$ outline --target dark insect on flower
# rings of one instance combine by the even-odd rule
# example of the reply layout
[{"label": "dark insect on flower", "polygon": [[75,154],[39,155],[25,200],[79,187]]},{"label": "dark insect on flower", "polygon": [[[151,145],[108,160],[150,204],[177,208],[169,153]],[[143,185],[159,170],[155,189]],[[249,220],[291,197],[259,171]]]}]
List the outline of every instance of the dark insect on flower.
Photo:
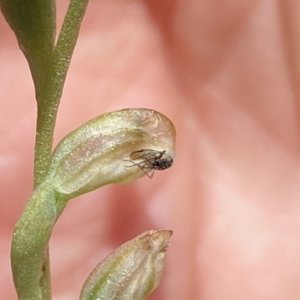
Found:
[{"label": "dark insect on flower", "polygon": [[[171,156],[167,155],[165,150],[161,151],[148,149],[144,149],[136,151],[135,151],[130,154],[130,160],[127,160],[134,164],[128,167],[135,166],[139,167],[149,178],[152,178],[155,170],[163,170],[169,168],[173,163],[173,159]],[[147,170],[152,170],[148,173]]]}]

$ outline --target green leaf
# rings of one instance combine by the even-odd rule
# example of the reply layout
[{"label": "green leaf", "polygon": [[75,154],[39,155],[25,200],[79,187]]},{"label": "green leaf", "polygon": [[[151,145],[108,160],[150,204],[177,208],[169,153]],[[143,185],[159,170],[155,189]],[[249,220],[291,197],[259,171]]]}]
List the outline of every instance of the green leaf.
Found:
[{"label": "green leaf", "polygon": [[166,230],[156,231],[152,230],[146,232],[127,242],[118,248],[96,266],[85,282],[80,296],[80,300],[144,300],[159,283],[162,273],[166,256],[166,251],[172,231]]},{"label": "green leaf", "polygon": [[34,82],[37,95],[39,94],[44,82],[46,78],[47,72],[52,55],[55,39],[55,1],[51,0],[0,0],[0,4],[1,10],[6,20],[17,37],[18,43],[26,58],[29,64]]}]

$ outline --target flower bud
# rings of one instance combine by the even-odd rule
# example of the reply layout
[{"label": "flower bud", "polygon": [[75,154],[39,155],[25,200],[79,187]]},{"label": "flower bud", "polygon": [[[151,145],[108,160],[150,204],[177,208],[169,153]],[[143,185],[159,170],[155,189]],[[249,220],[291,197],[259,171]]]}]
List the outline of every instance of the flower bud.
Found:
[{"label": "flower bud", "polygon": [[125,109],[104,114],[89,121],[69,134],[59,143],[54,152],[50,167],[50,175],[54,184],[54,188],[58,193],[72,197],[85,193],[110,183],[126,183],[134,180],[147,174],[139,165],[130,163],[130,153],[144,149],[151,149],[159,151],[163,151],[170,157],[174,157],[175,129],[171,121],[166,117],[158,112],[148,109],[139,108],[137,109]]},{"label": "flower bud", "polygon": [[80,300],[99,300],[103,299],[118,300],[141,300],[146,299],[149,294],[158,284],[160,280],[166,256],[166,251],[172,231],[166,230],[157,231],[152,230],[146,232],[127,242],[118,248],[108,256],[94,269],[85,282],[80,296]]}]

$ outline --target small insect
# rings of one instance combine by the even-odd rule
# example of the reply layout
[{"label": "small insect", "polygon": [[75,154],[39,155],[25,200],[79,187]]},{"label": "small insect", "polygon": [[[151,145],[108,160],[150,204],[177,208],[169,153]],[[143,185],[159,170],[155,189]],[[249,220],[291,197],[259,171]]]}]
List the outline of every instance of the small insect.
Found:
[{"label": "small insect", "polygon": [[[155,170],[163,170],[169,168],[173,163],[173,159],[171,156],[167,155],[165,150],[161,151],[149,149],[144,149],[136,151],[135,151],[130,154],[130,160],[129,160],[133,165],[129,166],[137,166],[150,178],[152,178]],[[135,160],[140,160],[136,163]],[[148,173],[147,170],[152,170]]]}]

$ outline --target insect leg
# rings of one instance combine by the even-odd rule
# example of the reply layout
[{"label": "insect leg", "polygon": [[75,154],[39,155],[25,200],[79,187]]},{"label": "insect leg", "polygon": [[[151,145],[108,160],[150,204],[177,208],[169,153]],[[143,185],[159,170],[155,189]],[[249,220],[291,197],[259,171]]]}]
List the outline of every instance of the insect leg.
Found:
[{"label": "insect leg", "polygon": [[[147,166],[147,161],[143,161],[138,163],[136,163],[131,160],[126,160],[124,161],[129,161],[133,164],[129,166],[125,166],[128,167],[136,166],[139,167],[147,177],[151,179],[153,177],[154,173],[155,170],[151,167]],[[151,169],[151,172],[148,173],[144,170],[147,169]]]}]

